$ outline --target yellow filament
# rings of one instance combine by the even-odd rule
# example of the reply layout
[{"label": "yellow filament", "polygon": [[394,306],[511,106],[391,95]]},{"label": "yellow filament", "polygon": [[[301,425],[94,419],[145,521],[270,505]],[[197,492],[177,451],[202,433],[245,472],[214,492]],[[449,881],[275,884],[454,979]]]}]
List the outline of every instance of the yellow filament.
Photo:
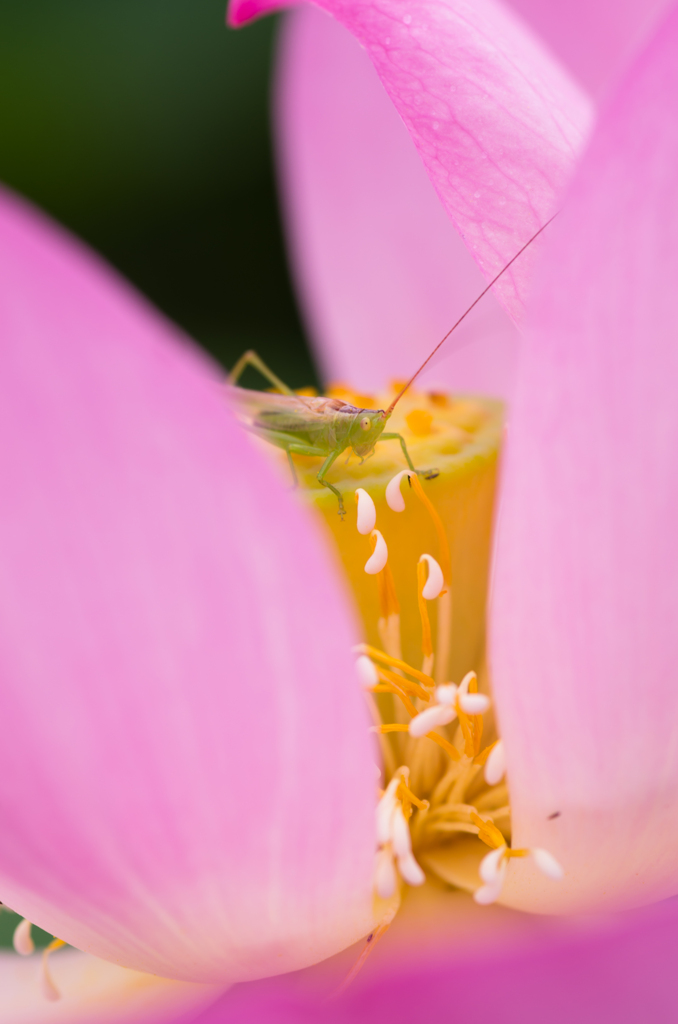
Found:
[{"label": "yellow filament", "polygon": [[412,717],[416,716],[417,711],[414,705],[403,691],[398,687],[390,683],[385,684],[379,684],[369,688],[369,692],[374,693],[389,693],[398,696],[404,705],[407,711]]},{"label": "yellow filament", "polygon": [[[425,737],[437,744],[455,761],[460,759],[459,751],[448,741],[434,732],[427,732]],[[409,725],[397,723],[390,723],[372,727],[372,731],[384,734],[395,732],[409,732]]]},{"label": "yellow filament", "polygon": [[410,482],[417,496],[423,503],[433,522],[438,538],[440,549],[440,556],[439,560],[445,583],[448,588],[451,583],[451,560],[449,544],[443,524],[438,513],[425,492],[416,474],[412,473],[409,477]]},{"label": "yellow filament", "polygon": [[372,659],[401,670],[419,681],[429,689],[433,689],[435,683],[431,676],[412,667],[402,660],[393,657],[368,644],[359,644],[354,649],[354,653],[365,654]]},{"label": "yellow filament", "polygon": [[382,618],[387,619],[393,615],[397,615],[401,612],[396,592],[392,573],[388,561],[384,568],[377,576],[379,592],[380,613]]},{"label": "yellow filament", "polygon": [[377,674],[381,680],[396,686],[410,694],[419,697],[422,701],[427,702],[430,700],[430,694],[416,683],[385,669],[377,668]]},{"label": "yellow filament", "polygon": [[[482,819],[480,816],[473,812],[470,815],[472,823],[477,826],[479,839],[487,845],[495,849],[499,848],[506,845],[506,841],[503,835],[492,821]],[[514,855],[523,855],[521,852]]]},{"label": "yellow filament", "polygon": [[65,941],[57,938],[54,938],[43,951],[43,956],[46,956],[52,952],[67,945]]},{"label": "yellow filament", "polygon": [[426,734],[426,738],[430,739],[443,749],[454,761],[458,761],[461,755],[457,749],[448,741],[433,731]]},{"label": "yellow filament", "polygon": [[427,810],[430,806],[429,801],[418,799],[401,778],[401,780],[397,790],[397,794],[403,802],[406,800],[413,804],[420,810]]},{"label": "yellow filament", "polygon": [[425,586],[427,577],[427,565],[426,561],[420,561],[417,565],[417,592],[418,604],[422,626],[422,651],[425,658],[429,658],[433,653],[431,634],[431,629],[427,606],[427,602],[423,595],[423,590]]},{"label": "yellow filament", "polygon": [[491,751],[495,747],[498,740],[488,746],[475,757],[472,763],[477,766],[484,766]]}]

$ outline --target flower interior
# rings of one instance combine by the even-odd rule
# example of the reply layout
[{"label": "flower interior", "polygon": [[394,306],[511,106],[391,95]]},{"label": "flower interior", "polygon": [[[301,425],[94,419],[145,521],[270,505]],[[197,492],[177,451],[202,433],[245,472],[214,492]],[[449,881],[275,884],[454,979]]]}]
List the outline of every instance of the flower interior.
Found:
[{"label": "flower interior", "polygon": [[[294,458],[305,496],[321,512],[355,594],[367,640],[356,651],[358,680],[364,691],[381,758],[376,804],[375,897],[389,902],[406,886],[419,886],[430,876],[473,893],[477,903],[491,903],[499,897],[511,858],[531,856],[537,869],[557,880],[562,870],[546,850],[511,849],[511,818],[504,749],[493,713],[485,652],[485,616],[496,478],[503,424],[502,403],[489,399],[409,390],[396,408],[388,428],[403,435],[417,472],[408,470],[397,442],[380,440],[369,459],[359,460],[351,451],[333,473],[332,482],[343,494],[348,516],[339,516],[336,498],[316,481],[317,459]],[[364,410],[386,408],[403,385],[394,380],[388,393],[367,397],[340,385],[326,392]]]}]

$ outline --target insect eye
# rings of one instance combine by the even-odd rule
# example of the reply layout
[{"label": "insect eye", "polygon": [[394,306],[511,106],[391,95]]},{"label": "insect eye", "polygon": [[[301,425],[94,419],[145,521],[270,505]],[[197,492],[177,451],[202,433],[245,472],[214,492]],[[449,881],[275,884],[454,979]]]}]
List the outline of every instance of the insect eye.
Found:
[{"label": "insect eye", "polygon": [[371,426],[371,421],[369,417],[366,416],[361,419],[361,426],[363,430],[368,430]]}]

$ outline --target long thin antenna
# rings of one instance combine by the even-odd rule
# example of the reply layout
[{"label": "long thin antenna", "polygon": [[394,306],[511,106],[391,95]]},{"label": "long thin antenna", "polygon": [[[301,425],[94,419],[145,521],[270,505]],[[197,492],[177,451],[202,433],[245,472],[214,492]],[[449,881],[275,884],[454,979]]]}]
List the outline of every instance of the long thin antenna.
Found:
[{"label": "long thin antenna", "polygon": [[490,282],[441,340],[395,398],[386,411],[389,415],[393,410],[395,406],[445,342],[484,296],[521,255],[549,225],[557,217],[557,213],[547,220]]}]

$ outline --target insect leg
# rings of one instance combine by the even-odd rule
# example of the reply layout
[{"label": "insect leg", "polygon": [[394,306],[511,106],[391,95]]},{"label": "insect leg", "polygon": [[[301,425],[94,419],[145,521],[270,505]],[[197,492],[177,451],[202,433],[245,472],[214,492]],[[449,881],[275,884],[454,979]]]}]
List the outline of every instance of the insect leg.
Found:
[{"label": "insect leg", "polygon": [[399,433],[382,433],[379,440],[397,439],[400,443],[404,456],[409,467],[414,473],[418,472],[415,468],[410,457],[405,440]]},{"label": "insect leg", "polygon": [[242,355],[233,368],[229,375],[228,381],[234,386],[248,365],[255,369],[283,394],[292,396],[295,393],[277,377],[266,365],[256,352],[249,350]]},{"label": "insect leg", "polygon": [[325,475],[343,449],[337,449],[328,455],[317,475],[318,481],[323,485],[329,488],[337,497],[339,504],[339,514],[343,517],[345,510],[341,492],[332,484],[325,480]]},{"label": "insect leg", "polygon": [[[341,452],[340,450],[336,450],[326,458],[317,476],[318,481],[323,485],[329,488],[337,497],[339,504],[339,511],[342,517],[345,513],[342,496],[340,491],[330,483],[324,479],[324,475]],[[292,443],[284,447],[291,465],[291,453],[309,456],[321,456],[326,455],[326,449],[300,444],[302,443]]]},{"label": "insect leg", "polygon": [[405,440],[399,433],[382,433],[379,440],[397,439],[400,443],[404,455],[410,469],[418,475],[422,474],[425,480],[432,480],[439,476],[439,472],[438,468],[425,470],[417,470],[414,466],[408,452]]}]

